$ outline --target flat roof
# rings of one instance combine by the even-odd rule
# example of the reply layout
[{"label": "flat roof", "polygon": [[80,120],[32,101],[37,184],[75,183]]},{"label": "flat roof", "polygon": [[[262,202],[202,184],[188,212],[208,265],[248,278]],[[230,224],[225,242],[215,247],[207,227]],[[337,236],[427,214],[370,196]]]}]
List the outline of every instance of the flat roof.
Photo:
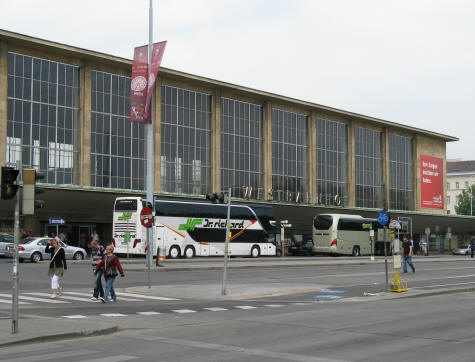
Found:
[{"label": "flat roof", "polygon": [[[422,134],[436,138],[442,139],[448,142],[458,141],[459,138],[427,130],[360,114],[290,97],[251,88],[213,79],[167,68],[161,67],[160,72],[167,75],[188,79],[208,84],[211,86],[217,86],[243,92],[263,98],[268,98],[297,105],[313,108],[355,119],[369,122],[384,127],[389,127],[398,128],[410,132]],[[33,44],[42,48],[47,48],[51,51],[57,51],[76,56],[80,58],[101,59],[103,61],[131,66],[132,60],[103,53],[80,48],[9,31],[0,29],[0,39],[14,42],[21,45],[30,46]]]}]

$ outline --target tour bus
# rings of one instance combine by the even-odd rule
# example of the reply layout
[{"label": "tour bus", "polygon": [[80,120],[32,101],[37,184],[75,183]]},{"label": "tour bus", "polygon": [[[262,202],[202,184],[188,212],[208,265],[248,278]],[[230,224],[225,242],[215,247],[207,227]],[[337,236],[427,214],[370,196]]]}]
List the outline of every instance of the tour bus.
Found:
[{"label": "tour bus", "polygon": [[[154,217],[154,240],[152,248],[153,254],[157,254],[158,248],[169,258],[204,256],[224,256],[226,231],[227,205],[196,201],[166,200],[155,200]],[[261,205],[239,205],[231,205],[230,224],[230,234],[228,252],[230,256],[276,256],[276,249],[274,239],[276,231],[273,225],[275,221],[272,207]],[[140,213],[146,202],[139,197],[120,197],[115,200],[113,216],[113,242],[115,246],[115,252],[119,254],[146,255],[146,228],[141,225],[140,218]]]},{"label": "tour bus", "polygon": [[359,215],[333,214],[321,214],[314,217],[313,226],[313,252],[318,253],[359,256],[371,254],[370,229],[375,230],[374,253],[379,255],[381,247],[384,254],[384,245],[377,240],[382,239],[378,232],[378,223],[376,219],[363,218]]}]

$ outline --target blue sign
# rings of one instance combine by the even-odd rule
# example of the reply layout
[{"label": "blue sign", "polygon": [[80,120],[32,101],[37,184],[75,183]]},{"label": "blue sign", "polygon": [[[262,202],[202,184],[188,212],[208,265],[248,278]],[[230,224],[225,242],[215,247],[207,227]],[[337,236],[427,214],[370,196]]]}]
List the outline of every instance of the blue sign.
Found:
[{"label": "blue sign", "polygon": [[49,218],[49,224],[52,225],[64,225],[66,224],[66,220],[63,218]]},{"label": "blue sign", "polygon": [[343,298],[343,296],[339,295],[318,295],[314,298],[321,300],[334,300]]},{"label": "blue sign", "polygon": [[388,224],[389,220],[389,215],[387,211],[383,210],[382,210],[378,212],[377,217],[378,223],[383,226]]},{"label": "blue sign", "polygon": [[321,292],[331,294],[341,294],[345,293],[345,290],[327,290],[323,289],[322,291],[321,289]]}]

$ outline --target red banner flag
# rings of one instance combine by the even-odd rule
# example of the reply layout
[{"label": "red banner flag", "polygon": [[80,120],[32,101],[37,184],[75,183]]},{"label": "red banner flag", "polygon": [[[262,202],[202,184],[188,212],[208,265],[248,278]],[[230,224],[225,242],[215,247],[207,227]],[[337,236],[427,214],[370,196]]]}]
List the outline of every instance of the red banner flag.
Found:
[{"label": "red banner flag", "polygon": [[166,45],[166,41],[153,44],[152,53],[152,62],[149,82],[147,82],[148,72],[148,46],[143,46],[135,48],[134,53],[134,58],[132,68],[131,93],[130,98],[130,122],[147,123],[151,123],[151,118],[149,113],[152,94],[158,72]]}]

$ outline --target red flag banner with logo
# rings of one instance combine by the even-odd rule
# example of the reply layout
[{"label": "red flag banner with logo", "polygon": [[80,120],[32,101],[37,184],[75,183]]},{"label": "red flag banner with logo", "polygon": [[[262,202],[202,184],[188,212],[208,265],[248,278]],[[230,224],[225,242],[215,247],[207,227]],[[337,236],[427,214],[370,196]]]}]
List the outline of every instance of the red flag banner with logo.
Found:
[{"label": "red flag banner with logo", "polygon": [[421,155],[421,208],[443,209],[443,160],[444,159],[426,155]]},{"label": "red flag banner with logo", "polygon": [[148,72],[148,46],[143,46],[135,48],[134,53],[134,58],[132,68],[131,90],[130,101],[130,122],[147,123],[151,123],[150,111],[150,106],[153,89],[166,45],[166,41],[153,44],[152,53],[152,61],[151,72],[149,82],[147,82]]}]

